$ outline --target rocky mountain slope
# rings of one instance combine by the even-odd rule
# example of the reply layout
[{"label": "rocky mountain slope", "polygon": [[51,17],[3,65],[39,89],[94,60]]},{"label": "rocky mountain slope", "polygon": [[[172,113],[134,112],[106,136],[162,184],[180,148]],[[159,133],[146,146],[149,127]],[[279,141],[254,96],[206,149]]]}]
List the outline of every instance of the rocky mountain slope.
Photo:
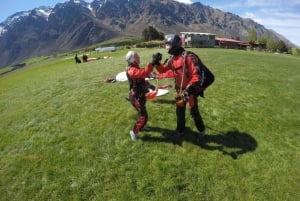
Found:
[{"label": "rocky mountain slope", "polygon": [[[26,12],[19,12],[11,16],[5,21],[0,24],[0,61],[1,59],[0,68],[9,65],[20,62],[30,57],[50,54],[62,52],[84,47],[110,39],[122,36],[141,36],[142,30],[151,25],[161,32],[166,34],[171,33],[178,33],[181,31],[190,31],[215,33],[218,37],[238,38],[246,40],[250,29],[255,28],[258,34],[258,37],[263,36],[266,31],[271,31],[250,19],[245,19],[231,13],[223,12],[200,3],[188,4],[184,4],[171,0],[94,0],[91,4],[81,0],[70,0],[66,2],[57,4],[54,8],[44,7],[43,6]],[[293,46],[289,41],[282,36],[272,31],[272,37],[276,40],[284,40],[288,45]]]}]

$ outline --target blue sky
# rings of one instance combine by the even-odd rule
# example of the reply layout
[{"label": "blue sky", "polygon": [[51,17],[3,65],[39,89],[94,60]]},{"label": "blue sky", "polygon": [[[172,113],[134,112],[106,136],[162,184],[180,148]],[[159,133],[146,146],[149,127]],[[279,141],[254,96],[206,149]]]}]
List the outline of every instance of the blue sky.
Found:
[{"label": "blue sky", "polygon": [[[176,0],[183,3],[187,3],[200,2],[205,5],[208,5],[214,8],[217,8],[223,11],[233,13],[245,18],[250,18],[259,23],[263,25],[268,29],[272,29],[278,33],[284,36],[292,42],[300,47],[300,0]],[[26,11],[41,6],[41,5],[54,7],[55,3],[62,3],[68,0],[1,0],[0,15],[0,22],[2,22],[9,16],[19,11]],[[86,0],[86,2],[90,2],[93,0]]]}]

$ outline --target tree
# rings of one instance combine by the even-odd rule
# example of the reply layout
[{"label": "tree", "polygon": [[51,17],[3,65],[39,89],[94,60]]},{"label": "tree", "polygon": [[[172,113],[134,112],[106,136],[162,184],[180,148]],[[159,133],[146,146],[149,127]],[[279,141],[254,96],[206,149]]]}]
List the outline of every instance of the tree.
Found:
[{"label": "tree", "polygon": [[267,40],[271,39],[271,35],[270,31],[266,31],[264,34],[264,38]]},{"label": "tree", "polygon": [[145,41],[156,40],[163,40],[164,38],[164,34],[160,32],[157,31],[154,27],[150,26],[149,27],[143,30],[142,33],[142,37],[143,37]]},{"label": "tree", "polygon": [[255,43],[257,40],[257,31],[253,28],[249,31],[248,36],[248,42]]},{"label": "tree", "polygon": [[267,43],[266,46],[267,44],[267,49],[273,52],[277,50],[277,46],[276,41],[275,41],[271,39],[270,39],[266,41],[268,42]]},{"label": "tree", "polygon": [[286,44],[281,40],[277,43],[277,48],[279,52],[283,53],[284,52],[288,52],[288,48]]}]

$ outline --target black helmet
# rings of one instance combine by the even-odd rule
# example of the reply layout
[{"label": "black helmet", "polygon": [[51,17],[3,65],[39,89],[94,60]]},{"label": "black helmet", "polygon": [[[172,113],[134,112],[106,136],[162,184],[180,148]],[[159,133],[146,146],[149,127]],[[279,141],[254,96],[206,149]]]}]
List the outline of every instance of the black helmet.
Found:
[{"label": "black helmet", "polygon": [[175,34],[167,34],[169,35],[165,35],[165,40],[166,40],[165,44],[171,46],[169,50],[169,53],[172,54],[177,53],[177,52],[182,50],[182,42],[180,36]]},{"label": "black helmet", "polygon": [[171,45],[173,47],[181,47],[181,38],[177,35],[173,34],[169,34],[165,36],[166,44]]}]

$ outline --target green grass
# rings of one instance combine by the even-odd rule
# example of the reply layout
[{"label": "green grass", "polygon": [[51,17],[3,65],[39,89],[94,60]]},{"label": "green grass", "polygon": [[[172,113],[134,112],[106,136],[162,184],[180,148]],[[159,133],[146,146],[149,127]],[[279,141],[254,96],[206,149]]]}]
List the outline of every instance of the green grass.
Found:
[{"label": "green grass", "polygon": [[[125,70],[126,63],[124,58],[127,50],[90,55],[97,58],[109,53],[113,59],[103,59],[75,65],[74,55],[38,61],[24,68],[0,78],[0,201],[27,200],[170,200],[196,200],[245,200],[249,201],[264,200],[292,201],[300,199],[300,160],[299,156],[300,100],[300,58],[292,56],[223,49],[191,49],[196,52],[215,74],[216,82],[207,89],[205,99],[199,98],[199,104],[207,129],[208,136],[205,142],[197,143],[195,126],[187,112],[187,136],[177,139],[169,139],[164,136],[174,131],[176,123],[173,88],[169,94],[147,102],[151,132],[140,132],[140,139],[136,142],[131,141],[129,134],[136,117],[136,112],[125,98],[128,93],[128,82],[121,82],[109,84],[102,81],[106,78]],[[151,60],[151,55],[159,50],[167,57],[165,49],[137,49],[142,61],[142,65]],[[154,84],[174,83],[169,79],[157,81],[153,80]]]},{"label": "green grass", "polygon": [[9,66],[8,67],[2,68],[0,70],[0,75],[10,71],[13,70],[13,67]]}]

